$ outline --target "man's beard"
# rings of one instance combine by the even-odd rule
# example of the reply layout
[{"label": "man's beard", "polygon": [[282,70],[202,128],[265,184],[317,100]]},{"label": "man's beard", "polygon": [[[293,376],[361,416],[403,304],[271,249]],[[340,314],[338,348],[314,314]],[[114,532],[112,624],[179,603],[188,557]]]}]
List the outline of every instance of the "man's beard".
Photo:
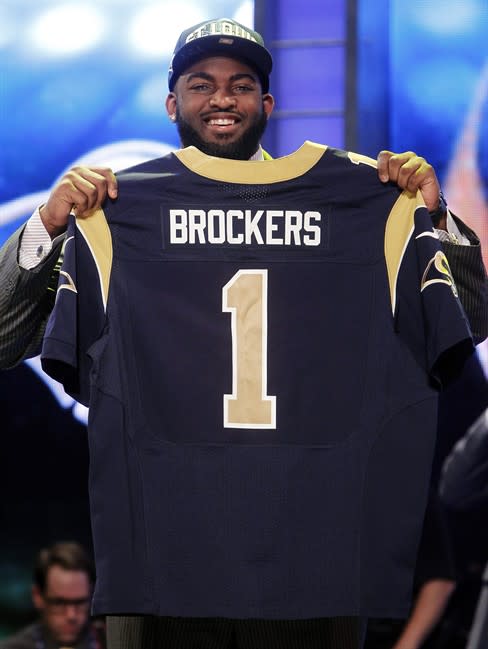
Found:
[{"label": "man's beard", "polygon": [[224,158],[240,160],[248,160],[257,150],[259,146],[261,138],[266,128],[267,122],[267,117],[264,111],[258,116],[244,133],[238,139],[231,142],[225,142],[225,136],[222,137],[222,143],[214,142],[209,142],[202,139],[198,133],[181,115],[178,109],[176,111],[176,123],[181,142],[183,147],[194,146],[207,155]]}]

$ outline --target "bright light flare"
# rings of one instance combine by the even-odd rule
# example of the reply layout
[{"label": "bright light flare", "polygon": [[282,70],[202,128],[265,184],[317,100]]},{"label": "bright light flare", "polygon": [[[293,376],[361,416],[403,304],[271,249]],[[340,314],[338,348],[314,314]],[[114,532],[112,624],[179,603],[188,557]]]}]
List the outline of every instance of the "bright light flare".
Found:
[{"label": "bright light flare", "polygon": [[6,8],[0,6],[0,49],[6,47],[15,41],[18,37],[18,21],[15,21],[12,15],[8,13]]},{"label": "bright light flare", "polygon": [[236,21],[244,25],[253,29],[254,27],[254,0],[244,0],[240,6],[235,10],[233,17]]},{"label": "bright light flare", "polygon": [[30,28],[30,39],[35,48],[50,56],[74,55],[91,49],[101,41],[105,32],[105,19],[98,9],[86,5],[71,3],[69,4],[62,4],[45,11],[39,15]]},{"label": "bright light flare", "polygon": [[486,10],[486,0],[464,0],[461,2],[458,0],[443,0],[442,3],[432,1],[430,2],[414,2],[410,4],[410,8],[412,15],[412,21],[434,33],[455,35],[457,34],[462,35],[471,29],[476,28],[478,21],[482,19],[483,15]]},{"label": "bright light flare", "polygon": [[129,33],[129,41],[136,53],[146,58],[160,59],[171,56],[177,40],[181,32],[190,26],[203,21],[207,18],[200,7],[187,3],[180,3],[176,4],[170,3],[160,4],[150,5],[142,9],[134,16]]}]

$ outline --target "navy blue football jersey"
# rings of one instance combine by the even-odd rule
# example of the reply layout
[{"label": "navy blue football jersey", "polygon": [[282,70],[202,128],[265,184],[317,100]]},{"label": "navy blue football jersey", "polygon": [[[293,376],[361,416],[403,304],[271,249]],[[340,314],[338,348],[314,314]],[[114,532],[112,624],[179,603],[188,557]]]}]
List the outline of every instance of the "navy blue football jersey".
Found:
[{"label": "navy blue football jersey", "polygon": [[402,616],[408,611],[412,575],[425,503],[435,434],[438,385],[455,362],[472,351],[470,333],[448,266],[421,198],[379,181],[373,160],[308,142],[292,155],[272,161],[248,162],[211,158],[191,147],[118,173],[119,196],[85,218],[70,223],[55,308],[48,324],[42,355],[43,367],[77,399],[89,406],[90,494],[97,576],[94,612],[245,618],[305,618],[341,615]]}]

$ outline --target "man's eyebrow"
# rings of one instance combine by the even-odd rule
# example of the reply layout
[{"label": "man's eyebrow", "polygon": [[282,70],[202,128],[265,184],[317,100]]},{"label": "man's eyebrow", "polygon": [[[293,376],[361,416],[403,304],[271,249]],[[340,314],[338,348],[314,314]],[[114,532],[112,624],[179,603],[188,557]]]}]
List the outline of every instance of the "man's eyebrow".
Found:
[{"label": "man's eyebrow", "polygon": [[[205,72],[202,71],[198,72],[193,72],[187,76],[186,83],[190,83],[196,79],[203,79],[210,82],[214,82],[215,78],[211,75]],[[257,77],[250,73],[236,73],[229,78],[229,81],[232,82],[238,81],[244,79],[248,79],[255,83],[257,81]]]},{"label": "man's eyebrow", "polygon": [[202,71],[203,72],[196,72],[192,73],[187,76],[186,82],[189,83],[195,79],[196,78],[204,79],[208,81],[214,81],[214,77],[211,75],[207,73]]},{"label": "man's eyebrow", "polygon": [[238,81],[242,79],[249,79],[253,82],[257,82],[257,77],[250,73],[238,73],[230,77],[230,81],[235,82],[233,81]]}]

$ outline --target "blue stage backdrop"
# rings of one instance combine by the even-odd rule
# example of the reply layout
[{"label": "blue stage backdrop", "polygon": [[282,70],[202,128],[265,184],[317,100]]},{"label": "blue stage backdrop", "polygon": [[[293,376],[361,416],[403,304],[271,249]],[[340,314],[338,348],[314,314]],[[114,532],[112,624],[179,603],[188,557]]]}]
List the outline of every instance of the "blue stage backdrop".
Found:
[{"label": "blue stage backdrop", "polygon": [[[451,210],[462,217],[480,236],[488,266],[488,4],[485,0],[375,0],[375,2],[360,2],[358,6],[359,27],[358,52],[358,105],[357,109],[358,143],[363,152],[373,155],[382,147],[395,151],[413,150],[428,159],[436,168]],[[486,343],[478,349],[488,369],[488,347]]]},{"label": "blue stage backdrop", "polygon": [[[166,117],[164,102],[167,93],[166,76],[172,48],[182,28],[212,17],[225,15],[253,26],[253,2],[245,0],[171,0],[3,0],[0,13],[0,244],[41,203],[59,177],[76,163],[108,165],[116,170],[178,147],[175,128]],[[358,151],[375,156],[380,148],[415,150],[436,164],[451,207],[474,226],[488,251],[488,2],[479,0],[358,0]],[[87,455],[85,429],[86,411],[54,387],[40,382],[37,359],[10,371],[0,373],[2,448],[0,455],[0,528],[3,532],[0,548],[0,637],[24,624],[29,615],[31,558],[40,545],[68,536],[90,543],[86,489]],[[263,30],[277,62],[273,80],[279,111],[270,128],[274,154],[288,153],[306,137],[339,147],[355,137],[344,132],[346,58],[343,43],[348,33],[345,11],[357,8],[352,0],[309,0],[290,4],[261,0],[267,7]]]},{"label": "blue stage backdrop", "polygon": [[50,0],[6,0],[0,8],[0,88],[2,112],[0,123],[0,244],[45,197],[56,179],[77,162],[84,161],[93,164],[106,164],[118,169],[141,160],[160,155],[177,146],[176,128],[167,120],[164,103],[167,92],[167,70],[174,45],[182,29],[212,17],[226,15],[252,27],[254,2],[246,0],[214,0],[178,2],[174,0],[141,0],[136,3],[129,0],[70,1]]},{"label": "blue stage backdrop", "polygon": [[[390,86],[391,92],[391,134],[390,145],[393,150],[413,149],[428,158],[438,171],[450,208],[464,219],[480,235],[488,267],[488,2],[484,0],[415,0],[408,2],[396,0],[392,3],[391,28]],[[485,367],[488,371],[488,347],[486,343],[479,348]]]}]

